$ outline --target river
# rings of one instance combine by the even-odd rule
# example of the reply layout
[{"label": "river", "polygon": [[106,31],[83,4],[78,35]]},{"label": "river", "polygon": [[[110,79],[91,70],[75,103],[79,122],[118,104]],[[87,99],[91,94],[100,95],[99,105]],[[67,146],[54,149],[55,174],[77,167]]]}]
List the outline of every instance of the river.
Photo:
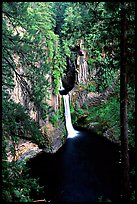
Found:
[{"label": "river", "polygon": [[34,177],[40,177],[40,183],[45,186],[45,195],[47,199],[56,202],[98,202],[98,198],[108,199],[114,202],[118,202],[119,200],[120,180],[119,147],[118,145],[99,135],[94,132],[84,129],[80,128],[76,130],[72,127],[71,119],[69,101],[68,95],[63,96],[64,100],[65,115],[67,134],[67,138],[65,144],[55,153],[49,153],[41,152],[35,157],[29,160],[28,165],[30,168],[30,174]]},{"label": "river", "polygon": [[68,138],[63,146],[54,154],[42,152],[28,162],[31,169],[31,175],[34,177],[40,177],[40,181],[45,187],[45,194],[48,200],[59,202],[97,202],[99,197],[109,198],[112,202],[117,202],[119,198],[120,176],[120,170],[118,161],[119,159],[119,149],[117,145],[111,142],[107,139],[97,135],[89,131],[81,130],[79,136],[74,138]]}]

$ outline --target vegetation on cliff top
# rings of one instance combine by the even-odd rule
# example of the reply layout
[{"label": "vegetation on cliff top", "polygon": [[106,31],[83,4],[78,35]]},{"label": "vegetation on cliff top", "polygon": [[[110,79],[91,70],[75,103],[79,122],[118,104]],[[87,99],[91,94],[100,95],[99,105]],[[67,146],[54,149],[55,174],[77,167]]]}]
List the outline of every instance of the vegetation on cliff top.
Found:
[{"label": "vegetation on cliff top", "polygon": [[[29,117],[29,108],[13,101],[12,96],[16,81],[20,84],[21,90],[26,98],[25,103],[28,104],[28,99],[34,104],[34,108],[40,112],[42,118],[46,119],[51,111],[47,101],[51,84],[49,82],[49,75],[52,75],[52,87],[56,96],[58,94],[60,79],[66,67],[66,55],[75,60],[75,53],[71,50],[74,45],[78,44],[79,39],[84,39],[84,45],[87,50],[88,54],[87,58],[90,76],[88,80],[94,82],[92,86],[88,87],[83,85],[88,92],[102,93],[106,88],[110,86],[117,72],[120,68],[121,60],[121,44],[121,15],[122,4],[119,2],[3,2],[2,7],[2,126],[3,130],[2,141],[2,176],[3,180],[2,184],[3,190],[2,195],[3,201],[10,202],[29,202],[33,200],[31,192],[37,192],[37,196],[44,196],[41,192],[41,188],[36,180],[30,179],[29,174],[26,178],[20,173],[24,167],[19,167],[15,161],[8,163],[7,153],[10,149],[14,157],[15,154],[15,148],[20,138],[26,137],[40,146],[44,146],[46,142],[39,129],[39,125]],[[127,36],[126,53],[126,66],[128,101],[128,132],[129,148],[134,147],[135,143],[134,137],[135,135],[135,42],[135,2],[126,2],[124,9],[126,12],[126,32]],[[120,86],[118,82],[114,94],[105,104],[94,107],[88,108],[88,115],[85,122],[98,121],[105,128],[112,128],[114,136],[120,141]],[[72,117],[76,123],[83,113],[87,113],[86,105],[83,109],[76,108],[76,109],[71,108]],[[134,200],[134,189],[131,183],[131,199]],[[97,75],[93,79],[91,73],[96,70]],[[23,68],[22,73],[18,71]],[[63,111],[61,106],[61,115]],[[57,122],[60,119],[56,117]],[[132,171],[132,175],[136,174]]]}]

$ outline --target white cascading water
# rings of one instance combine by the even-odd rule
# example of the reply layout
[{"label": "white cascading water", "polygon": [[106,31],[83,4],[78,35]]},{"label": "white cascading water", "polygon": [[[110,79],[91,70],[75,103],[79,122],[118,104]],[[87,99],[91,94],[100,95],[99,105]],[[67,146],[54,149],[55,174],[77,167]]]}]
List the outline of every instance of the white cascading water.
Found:
[{"label": "white cascading water", "polygon": [[71,120],[70,106],[69,101],[69,95],[67,94],[68,95],[63,95],[64,103],[65,113],[65,117],[66,127],[68,135],[67,138],[73,138],[77,136],[78,136],[79,132],[80,131],[76,131],[73,127]]},{"label": "white cascading water", "polygon": [[[70,107],[69,100],[69,94],[65,95],[63,95],[64,104],[65,114],[65,120],[67,132],[68,133],[67,138],[73,138],[77,136],[78,136],[79,132],[80,131],[76,131],[73,127],[71,119]],[[61,87],[60,85],[60,90],[64,90],[62,83],[62,82],[60,79],[60,83]]]}]

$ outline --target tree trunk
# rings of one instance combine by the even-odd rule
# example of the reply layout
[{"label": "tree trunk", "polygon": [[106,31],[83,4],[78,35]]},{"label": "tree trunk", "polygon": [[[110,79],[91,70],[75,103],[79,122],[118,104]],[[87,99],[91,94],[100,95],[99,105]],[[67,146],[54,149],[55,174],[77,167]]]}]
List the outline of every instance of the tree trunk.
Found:
[{"label": "tree trunk", "polygon": [[121,134],[121,163],[122,167],[121,176],[121,198],[122,202],[127,201],[125,202],[129,201],[129,164],[128,145],[128,129],[127,110],[127,80],[126,65],[126,61],[127,37],[126,17],[126,2],[122,2],[121,5],[121,61],[120,80],[120,116]]}]

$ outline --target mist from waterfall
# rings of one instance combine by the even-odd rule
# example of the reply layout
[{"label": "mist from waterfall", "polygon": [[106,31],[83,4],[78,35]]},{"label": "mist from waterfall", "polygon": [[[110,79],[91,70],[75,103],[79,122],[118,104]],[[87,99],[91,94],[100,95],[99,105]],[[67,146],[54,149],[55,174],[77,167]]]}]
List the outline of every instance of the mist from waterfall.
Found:
[{"label": "mist from waterfall", "polygon": [[73,138],[77,136],[78,136],[79,132],[80,131],[76,131],[73,127],[71,119],[70,106],[69,99],[69,95],[67,94],[68,95],[63,95],[64,104],[65,114],[65,119],[66,127],[68,135],[67,138]]}]

